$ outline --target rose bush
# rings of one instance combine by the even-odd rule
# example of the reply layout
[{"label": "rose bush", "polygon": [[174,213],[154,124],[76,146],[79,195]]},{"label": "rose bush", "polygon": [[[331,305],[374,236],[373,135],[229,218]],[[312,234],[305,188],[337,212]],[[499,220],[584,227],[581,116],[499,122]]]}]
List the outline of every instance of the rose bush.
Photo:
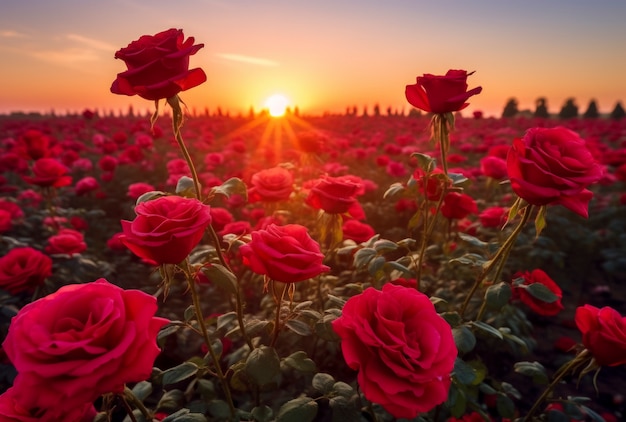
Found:
[{"label": "rose bush", "polygon": [[588,149],[585,142],[577,133],[563,127],[545,128],[530,128],[522,138],[515,139],[507,157],[507,169],[512,188],[517,195],[533,205],[562,205],[583,217],[588,217],[588,204],[594,194],[586,187],[600,180],[604,170]]},{"label": "rose bush", "polygon": [[447,399],[451,382],[450,375],[457,355],[457,351],[450,326],[435,310],[428,297],[415,289],[387,283],[382,290],[368,288],[361,294],[352,297],[344,305],[341,316],[333,322],[332,327],[340,337],[344,359],[351,368],[358,371],[358,382],[366,398],[381,405],[395,417],[408,419],[416,417],[420,412],[427,412]]},{"label": "rose bush", "polygon": [[271,280],[286,283],[291,283],[303,281],[329,271],[329,267],[321,263],[325,257],[320,251],[320,245],[311,238],[305,226],[290,224],[283,226],[271,224],[265,229],[251,232],[251,241],[239,248],[244,263],[255,273],[267,276]]},{"label": "rose bush", "polygon": [[445,76],[428,74],[417,77],[417,83],[412,85],[407,85],[405,91],[405,96],[409,103],[415,107],[425,111],[440,114],[458,111],[464,109],[470,104],[465,102],[472,96],[478,94],[482,91],[482,87],[477,87],[467,91],[468,86],[466,80],[473,72],[468,73],[464,70],[448,70]]},{"label": "rose bush", "polygon": [[22,407],[29,409],[63,409],[82,408],[96,400],[102,394],[111,392],[122,393],[125,383],[142,381],[150,376],[154,360],[160,351],[156,344],[156,334],[169,320],[153,316],[157,310],[156,298],[137,290],[123,290],[102,278],[94,282],[64,286],[56,292],[23,307],[13,320],[2,347],[18,372],[14,385],[15,391],[23,393],[16,396]]},{"label": "rose bush", "polygon": [[155,100],[172,97],[181,92],[199,85],[206,81],[206,75],[201,68],[189,69],[189,58],[205,45],[203,44],[194,44],[194,37],[185,38],[182,30],[173,28],[153,35],[145,35],[132,42],[128,46],[117,51],[114,58],[124,60],[128,70],[118,74],[116,79],[111,86],[111,93],[131,96],[137,95],[149,100]]},{"label": "rose bush", "polygon": [[199,243],[206,229],[211,223],[210,207],[203,204],[199,200],[173,196],[165,196],[138,204],[135,208],[136,217],[133,221],[121,220],[123,235],[119,238],[133,253],[142,258],[151,260],[161,264],[177,264],[184,260],[194,247]]}]

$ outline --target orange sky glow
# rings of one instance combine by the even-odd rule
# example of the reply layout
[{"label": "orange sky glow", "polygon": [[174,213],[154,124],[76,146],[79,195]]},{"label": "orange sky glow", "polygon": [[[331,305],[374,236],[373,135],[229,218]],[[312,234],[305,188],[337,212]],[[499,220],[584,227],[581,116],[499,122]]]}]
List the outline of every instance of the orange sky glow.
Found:
[{"label": "orange sky glow", "polygon": [[487,115],[499,116],[508,98],[517,98],[520,109],[533,109],[536,98],[546,97],[551,112],[557,112],[567,98],[574,97],[582,113],[593,98],[603,113],[610,112],[618,101],[626,101],[626,57],[623,53],[623,43],[626,38],[626,1],[606,1],[601,7],[581,0],[529,1],[516,3],[482,0],[474,2],[430,1],[321,0],[316,2],[270,0],[266,2],[191,0],[183,2],[120,0],[87,4],[78,0],[40,1],[8,3],[0,16],[0,115],[16,111],[80,111],[86,108],[108,111],[126,110],[131,105],[137,110],[153,110],[152,103],[137,97],[120,96],[109,93],[110,84],[125,67],[122,61],[113,59],[115,51],[144,34],[153,34],[169,28],[180,28],[206,46],[191,58],[191,66],[204,68],[209,81],[180,95],[190,109],[214,111],[219,107],[232,113],[247,113],[250,108],[261,111],[267,98],[276,93],[284,94],[304,114],[343,113],[347,107],[391,109],[406,112],[411,108],[404,97],[404,85],[415,83],[415,77],[424,73],[442,74],[451,68],[477,72],[468,79],[469,88],[481,85],[484,91],[471,99],[467,111],[481,110]]}]

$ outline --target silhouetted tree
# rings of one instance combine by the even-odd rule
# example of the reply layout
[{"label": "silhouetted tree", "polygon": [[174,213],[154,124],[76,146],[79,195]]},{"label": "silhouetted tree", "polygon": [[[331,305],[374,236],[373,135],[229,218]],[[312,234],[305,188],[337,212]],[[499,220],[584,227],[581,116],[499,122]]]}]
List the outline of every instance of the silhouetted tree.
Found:
[{"label": "silhouetted tree", "polygon": [[515,117],[518,113],[519,112],[518,107],[518,101],[514,98],[510,98],[512,99],[509,99],[504,108],[502,115],[503,118],[508,118]]},{"label": "silhouetted tree", "polygon": [[380,116],[380,108],[379,104],[375,104],[374,107],[373,112],[375,116]]},{"label": "silhouetted tree", "polygon": [[564,119],[569,119],[578,117],[578,107],[575,103],[575,98],[568,98],[565,103],[562,107],[559,113],[559,118]]},{"label": "silhouetted tree", "polygon": [[541,97],[536,100],[536,108],[534,114],[535,117],[547,118],[549,117],[549,113],[547,107],[547,101],[545,98]]},{"label": "silhouetted tree", "polygon": [[621,102],[618,101],[615,106],[615,107],[609,116],[613,119],[621,119],[625,117],[626,117],[626,113],[621,103]]},{"label": "silhouetted tree", "polygon": [[596,101],[592,99],[589,104],[587,110],[584,112],[583,117],[586,118],[598,118],[599,116],[599,112],[597,106]]}]

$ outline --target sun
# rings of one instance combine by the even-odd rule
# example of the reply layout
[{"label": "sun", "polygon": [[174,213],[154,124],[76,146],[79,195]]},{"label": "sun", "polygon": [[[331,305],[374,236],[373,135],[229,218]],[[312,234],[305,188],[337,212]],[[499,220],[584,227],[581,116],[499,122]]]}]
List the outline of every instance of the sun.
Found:
[{"label": "sun", "polygon": [[287,109],[289,105],[289,101],[284,95],[280,94],[274,94],[268,98],[265,102],[265,107],[268,109],[269,113],[272,117],[280,117],[284,116]]}]

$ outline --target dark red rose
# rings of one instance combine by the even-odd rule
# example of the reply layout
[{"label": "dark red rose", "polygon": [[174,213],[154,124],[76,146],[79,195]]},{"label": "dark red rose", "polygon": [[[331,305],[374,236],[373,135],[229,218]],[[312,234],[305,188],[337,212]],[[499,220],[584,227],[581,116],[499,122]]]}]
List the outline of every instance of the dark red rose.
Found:
[{"label": "dark red rose", "polygon": [[540,283],[546,287],[557,296],[557,300],[551,303],[543,301],[535,297],[524,288],[516,288],[515,292],[519,297],[521,301],[537,314],[545,316],[552,316],[556,315],[564,309],[564,308],[561,302],[562,298],[562,291],[558,284],[551,279],[543,270],[539,269],[532,270],[534,271],[515,274],[514,278],[522,277],[524,280],[523,285],[531,285],[535,283]]},{"label": "dark red rose", "polygon": [[604,307],[600,309],[590,305],[585,305],[577,308],[575,316],[575,321],[578,328],[581,332],[583,345],[589,350],[599,365],[606,366],[617,366],[626,364],[626,317],[621,316],[617,311],[609,307]]},{"label": "dark red rose", "polygon": [[479,219],[482,226],[486,228],[500,228],[504,224],[507,219],[507,209],[502,207],[497,206],[493,206],[486,209],[479,215]]},{"label": "dark red rose", "polygon": [[282,226],[271,224],[265,230],[252,231],[251,236],[251,241],[239,248],[244,264],[251,268],[253,272],[266,276],[272,280],[285,283],[292,283],[306,280],[329,270],[327,266],[322,264],[324,257],[317,242],[311,238],[305,226],[294,224]]},{"label": "dark red rose", "polygon": [[499,180],[503,179],[507,177],[507,167],[506,160],[495,156],[488,155],[480,160],[480,166],[482,174],[486,176],[494,179]]},{"label": "dark red rose", "polygon": [[206,75],[201,68],[189,69],[190,56],[194,54],[205,45],[203,44],[194,45],[194,37],[189,37],[186,41],[182,30],[173,28],[154,35],[144,35],[132,42],[128,46],[117,51],[114,58],[124,60],[128,70],[118,74],[111,87],[111,93],[131,96],[137,95],[149,100],[155,100],[173,97],[180,92],[187,90],[201,84],[206,81]]},{"label": "dark red rose", "polygon": [[381,405],[396,418],[412,419],[422,412],[426,412],[446,401],[451,383],[450,374],[453,369],[457,351],[450,326],[437,312],[427,296],[413,288],[408,288],[388,283],[383,286],[382,291],[369,287],[362,293],[352,297],[344,305],[341,316],[332,323],[333,330],[341,337],[341,346],[344,358],[349,367],[359,371],[357,378],[360,387],[367,399]]},{"label": "dark red rose", "polygon": [[[318,180],[311,188],[305,201],[310,206],[316,209],[321,210],[331,214],[340,214],[349,212],[357,207],[360,209],[356,196],[359,191],[362,187],[361,185],[346,179],[326,176]],[[353,217],[358,218],[354,214]]]},{"label": "dark red rose", "polygon": [[52,259],[38,250],[28,247],[13,248],[5,255],[0,258],[0,288],[12,294],[17,294],[23,292],[33,292],[35,288],[43,284],[46,278],[52,274]]},{"label": "dark red rose", "polygon": [[405,96],[409,103],[415,107],[425,111],[440,114],[458,111],[467,107],[470,104],[466,102],[468,98],[481,92],[483,87],[477,87],[467,91],[468,86],[466,81],[468,76],[475,72],[468,73],[464,70],[449,70],[444,76],[425,74],[417,78],[417,83],[413,85],[407,85],[405,91]]},{"label": "dark red rose", "polygon": [[98,182],[95,178],[90,176],[86,176],[75,183],[75,191],[76,195],[80,196],[85,195],[91,192],[96,190],[100,187]]},{"label": "dark red rose", "polygon": [[28,183],[44,187],[62,187],[70,185],[72,182],[71,176],[67,176],[69,169],[59,161],[53,158],[39,158],[34,164],[32,168],[33,176],[23,176],[24,180]]},{"label": "dark red rose", "polygon": [[466,194],[457,192],[448,192],[444,198],[442,207],[441,208],[441,212],[443,216],[449,219],[462,219],[471,214],[477,214],[477,205],[474,199],[470,196]]},{"label": "dark red rose", "polygon": [[594,194],[586,187],[602,179],[603,167],[598,163],[577,133],[563,127],[547,128],[536,127],[528,130],[522,138],[515,139],[507,157],[507,166],[512,188],[517,195],[531,204],[541,206],[550,204],[561,205],[586,218],[588,217],[588,204]]}]

